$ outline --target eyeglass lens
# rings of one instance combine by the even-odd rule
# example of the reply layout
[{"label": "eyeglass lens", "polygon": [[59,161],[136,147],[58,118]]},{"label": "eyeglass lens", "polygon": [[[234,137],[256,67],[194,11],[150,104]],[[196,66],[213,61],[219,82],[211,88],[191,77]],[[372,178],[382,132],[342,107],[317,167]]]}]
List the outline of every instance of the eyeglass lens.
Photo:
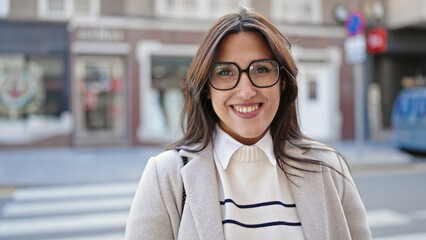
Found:
[{"label": "eyeglass lens", "polygon": [[279,64],[274,60],[260,60],[252,62],[247,69],[242,70],[234,63],[216,63],[213,67],[210,78],[211,83],[214,88],[221,90],[225,90],[234,88],[237,84],[240,78],[242,72],[248,72],[248,75],[252,83],[257,87],[268,87],[274,85],[277,81],[279,77]]}]

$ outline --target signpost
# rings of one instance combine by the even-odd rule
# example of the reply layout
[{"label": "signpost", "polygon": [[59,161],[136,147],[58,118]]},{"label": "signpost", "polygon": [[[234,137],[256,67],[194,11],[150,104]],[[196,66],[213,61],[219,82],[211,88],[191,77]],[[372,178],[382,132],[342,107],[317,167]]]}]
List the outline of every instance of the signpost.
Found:
[{"label": "signpost", "polygon": [[365,28],[365,23],[363,15],[358,11],[350,12],[346,21],[345,22],[345,26],[348,36],[345,41],[345,49],[346,61],[351,64],[363,63],[366,59],[366,44],[364,32]]},{"label": "signpost", "polygon": [[364,112],[365,100],[364,96],[365,88],[365,83],[363,64],[366,60],[367,56],[366,51],[366,42],[364,33],[365,29],[365,21],[361,12],[356,10],[350,12],[346,21],[345,22],[345,26],[348,36],[345,41],[345,53],[347,62],[354,65],[354,92],[355,136],[356,143],[362,144],[365,138],[364,135],[365,126],[364,119]]}]

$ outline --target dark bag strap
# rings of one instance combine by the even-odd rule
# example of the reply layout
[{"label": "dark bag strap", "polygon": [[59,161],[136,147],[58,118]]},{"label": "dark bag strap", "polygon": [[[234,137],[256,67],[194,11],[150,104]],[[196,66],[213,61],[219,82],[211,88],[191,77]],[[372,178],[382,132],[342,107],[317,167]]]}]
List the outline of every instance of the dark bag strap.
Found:
[{"label": "dark bag strap", "polygon": [[[186,193],[184,185],[183,186],[182,202],[182,213],[183,215],[183,211],[186,200]],[[186,165],[188,161],[187,157],[182,156],[183,164],[184,167]]]}]

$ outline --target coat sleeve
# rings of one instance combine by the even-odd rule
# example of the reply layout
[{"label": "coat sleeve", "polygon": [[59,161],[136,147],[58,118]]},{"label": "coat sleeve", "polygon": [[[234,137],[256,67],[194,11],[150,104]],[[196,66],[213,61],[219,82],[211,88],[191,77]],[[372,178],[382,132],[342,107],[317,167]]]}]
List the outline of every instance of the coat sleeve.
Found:
[{"label": "coat sleeve", "polygon": [[125,237],[126,240],[151,240],[149,239],[155,240],[162,239],[166,240],[174,238],[173,230],[171,220],[166,207],[161,190],[158,177],[156,158],[151,158],[148,162],[143,173],[132,204],[127,222]]},{"label": "coat sleeve", "polygon": [[343,182],[343,190],[341,198],[342,204],[351,236],[352,240],[368,240],[372,239],[371,233],[367,221],[365,208],[354,182],[350,173],[347,165],[345,161],[339,158],[340,163],[342,172],[346,177],[344,178],[340,177]]}]

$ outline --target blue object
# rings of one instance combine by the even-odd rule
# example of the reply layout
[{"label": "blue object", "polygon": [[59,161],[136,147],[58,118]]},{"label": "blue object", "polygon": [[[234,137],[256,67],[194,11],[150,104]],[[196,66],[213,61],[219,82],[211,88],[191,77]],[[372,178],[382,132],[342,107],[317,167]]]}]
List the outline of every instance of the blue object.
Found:
[{"label": "blue object", "polygon": [[426,152],[426,87],[423,88],[405,89],[399,93],[394,105],[392,113],[392,125],[393,129],[392,136],[392,142],[398,147],[405,150],[420,152]]},{"label": "blue object", "polygon": [[365,24],[364,18],[361,12],[357,11],[354,11],[349,14],[345,24],[346,29],[349,36],[353,36],[356,35],[361,34],[364,32]]}]

